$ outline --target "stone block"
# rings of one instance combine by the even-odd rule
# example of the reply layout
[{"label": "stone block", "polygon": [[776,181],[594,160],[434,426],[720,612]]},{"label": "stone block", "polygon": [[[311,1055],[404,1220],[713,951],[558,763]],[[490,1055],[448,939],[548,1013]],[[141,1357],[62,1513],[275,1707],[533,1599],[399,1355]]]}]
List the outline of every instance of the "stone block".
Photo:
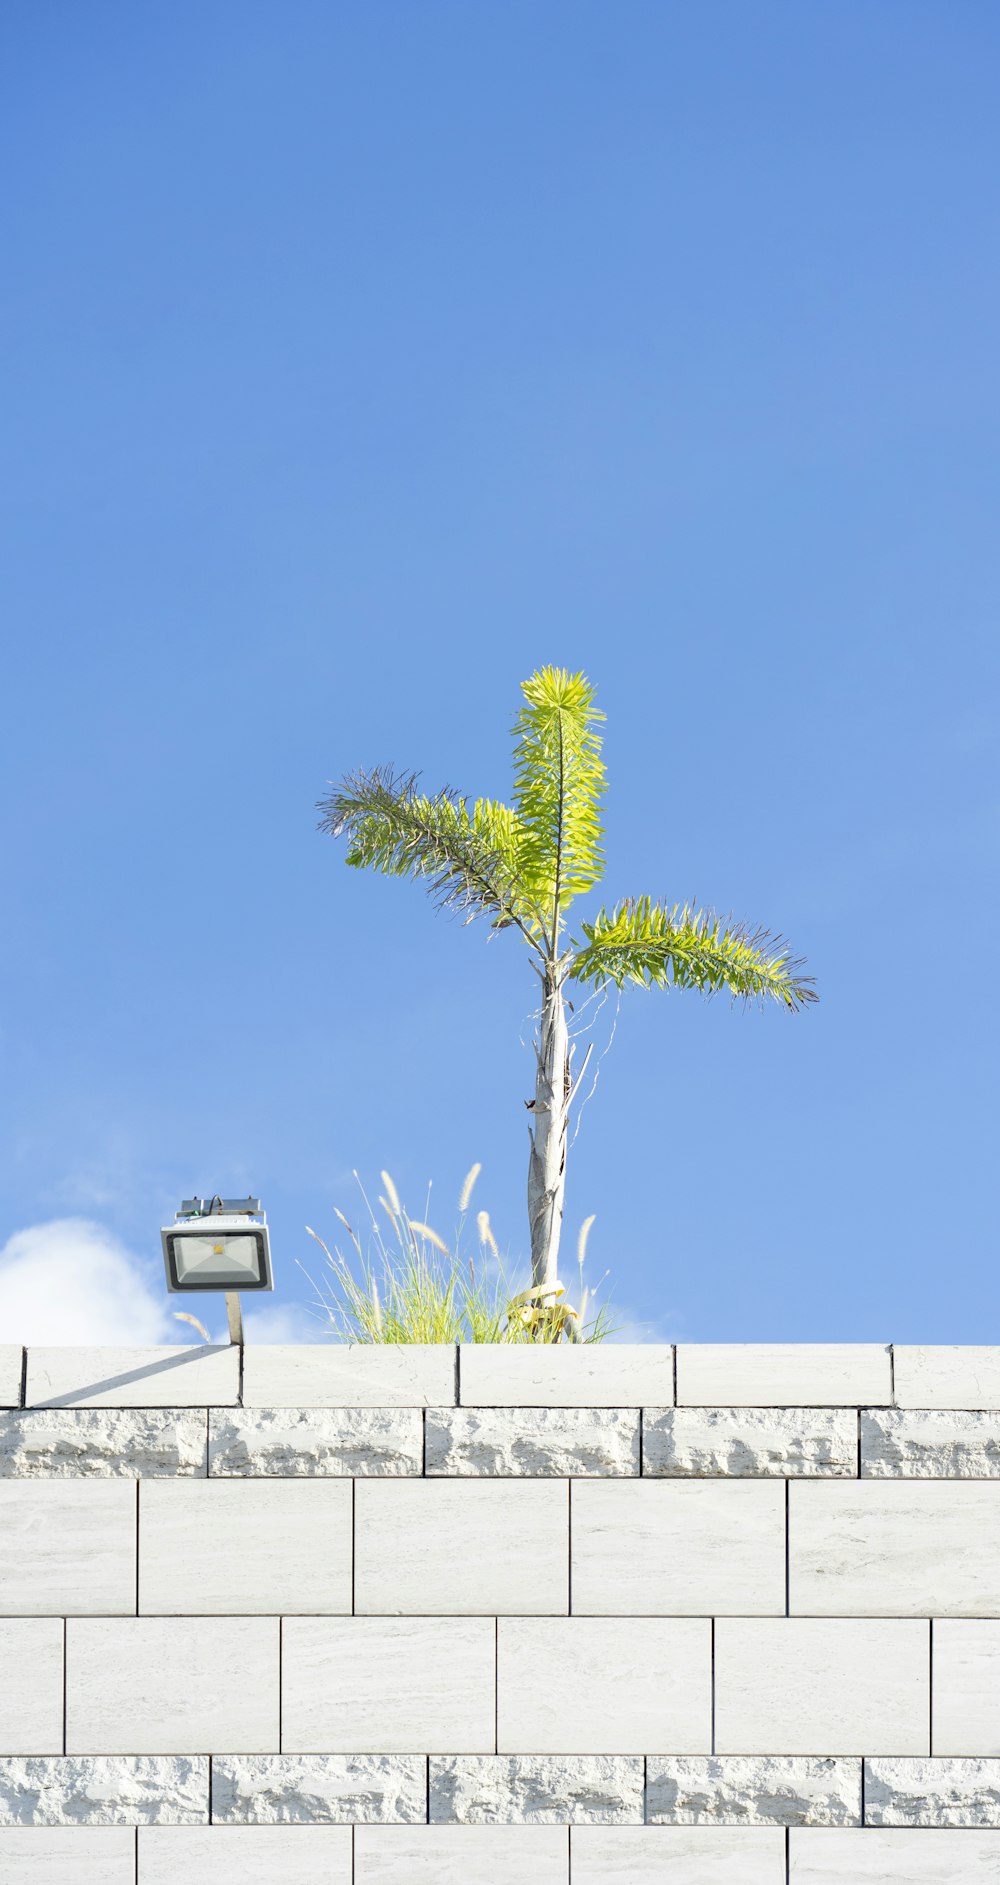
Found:
[{"label": "stone block", "polygon": [[373,1754],[280,1755],[217,1758],[212,1762],[212,1817],[216,1824],[272,1825],[376,1823],[425,1823],[427,1815],[427,1764],[424,1756]]},{"label": "stone block", "polygon": [[120,1826],[129,1827],[154,1824],[196,1824],[208,1821],[209,1791],[209,1763],[206,1757],[77,1756],[0,1759],[0,1827]]},{"label": "stone block", "polygon": [[640,1472],[639,1412],[629,1408],[492,1408],[428,1409],[426,1417],[426,1472],[431,1475],[504,1478],[634,1476]]},{"label": "stone block", "polygon": [[433,1823],[474,1824],[641,1824],[643,1817],[643,1761],[641,1757],[525,1754],[490,1756],[432,1757],[429,1765],[430,1819]]},{"label": "stone block", "polygon": [[130,1481],[0,1480],[0,1615],[133,1614],[135,1609],[136,1485]]},{"label": "stone block", "polygon": [[352,1490],[349,1480],[207,1480],[143,1482],[139,1495],[139,1609],[150,1614],[347,1613],[351,1612]]},{"label": "stone block", "polygon": [[528,1407],[534,1406],[638,1408],[646,1404],[663,1405],[673,1402],[673,1348],[665,1344],[607,1344],[564,1345],[463,1345],[460,1354],[460,1402],[461,1406]]},{"label": "stone block", "polygon": [[283,1715],[282,1748],[288,1752],[413,1752],[493,1750],[495,1743],[495,1624],[492,1618],[360,1617],[343,1618],[289,1617],[284,1621],[282,1675]]},{"label": "stone block", "polygon": [[66,1627],[66,1747],[69,1754],[112,1753],[259,1752],[279,1747],[279,1621],[277,1617],[209,1617],[70,1618]]},{"label": "stone block", "polygon": [[27,1353],[27,1407],[70,1407],[171,1408],[237,1404],[239,1397],[239,1350],[233,1345],[218,1346],[200,1345],[135,1348],[29,1347]]},{"label": "stone block", "polygon": [[721,1756],[705,1758],[650,1755],[647,1762],[647,1817],[650,1823],[749,1826],[861,1825],[862,1760],[825,1757],[755,1757]]},{"label": "stone block", "polygon": [[814,1829],[792,1832],[790,1842],[790,1885],[1000,1885],[1000,1833],[967,1831],[927,1833],[866,1828],[862,1830]]},{"label": "stone block", "polygon": [[930,1678],[929,1669],[930,1626],[927,1621],[795,1617],[791,1618],[718,1619],[715,1628],[716,1751],[720,1754],[814,1755],[923,1754],[929,1753]]},{"label": "stone block", "polygon": [[423,1470],[423,1417],[419,1408],[344,1408],[213,1410],[210,1417],[210,1471],[213,1476],[267,1477],[380,1477],[419,1476]]},{"label": "stone block", "polygon": [[1000,1478],[1000,1412],[973,1412],[941,1410],[863,1410],[861,1417],[861,1476],[865,1478],[929,1478],[978,1479]]},{"label": "stone block", "polygon": [[853,1409],[799,1408],[688,1408],[643,1410],[642,1471],[647,1476],[704,1478],[817,1477],[855,1477],[857,1472],[857,1420]]},{"label": "stone block", "polygon": [[0,1408],[18,1408],[21,1403],[23,1356],[23,1349],[20,1345],[0,1344]]},{"label": "stone block", "polygon": [[568,1606],[568,1493],[564,1481],[361,1480],[355,1483],[355,1609],[358,1614],[564,1614]]},{"label": "stone block", "polygon": [[895,1405],[902,1407],[933,1409],[1000,1410],[1000,1346],[930,1346],[894,1345]]},{"label": "stone block", "polygon": [[851,1482],[793,1482],[790,1487],[789,1556],[791,1613],[810,1615],[915,1616],[987,1616],[1000,1610],[1000,1483],[865,1479]]},{"label": "stone block", "polygon": [[355,1837],[355,1885],[529,1885],[568,1885],[568,1834],[563,1828],[510,1826],[487,1829],[474,1827],[358,1828]]},{"label": "stone block", "polygon": [[627,1615],[785,1614],[785,1486],[778,1482],[671,1481],[645,1478],[640,1481],[580,1481],[572,1486],[572,1608],[574,1614]]},{"label": "stone block", "polygon": [[786,1885],[784,1832],[779,1828],[647,1826],[614,1828],[578,1827],[572,1833],[572,1885]]},{"label": "stone block", "polygon": [[205,1476],[207,1471],[206,1412],[192,1409],[150,1410],[84,1409],[47,1409],[0,1414],[0,1478],[116,1478]]},{"label": "stone block", "polygon": [[678,1345],[677,1354],[677,1404],[700,1407],[723,1406],[852,1406],[892,1402],[890,1353],[887,1346],[868,1344],[799,1344]]},{"label": "stone block", "polygon": [[888,1827],[957,1828],[1000,1828],[1000,1759],[948,1757],[927,1759],[874,1758],[865,1761],[865,1816],[867,1825]]},{"label": "stone block", "polygon": [[27,1755],[47,1754],[57,1755],[63,1752],[63,1653],[64,1623],[57,1617],[33,1617],[0,1620],[0,1754]]},{"label": "stone block", "polygon": [[230,1885],[352,1885],[352,1832],[349,1826],[276,1826],[271,1825],[141,1829],[138,1838],[138,1885]]},{"label": "stone block", "polygon": [[5,1885],[135,1885],[135,1833],[129,1828],[17,1828],[0,1828],[0,1877]]},{"label": "stone block", "polygon": [[243,1405],[247,1407],[323,1408],[344,1407],[416,1407],[456,1404],[456,1349],[450,1345],[389,1345],[343,1344],[332,1342],[325,1344],[249,1345],[244,1356]]},{"label": "stone block", "polygon": [[933,1754],[940,1755],[1000,1756],[1000,1621],[993,1619],[945,1619],[934,1622],[933,1685]]},{"label": "stone block", "polygon": [[650,1747],[668,1747],[679,1752],[710,1752],[712,1744],[711,1625],[707,1618],[578,1617],[498,1619],[497,1746],[501,1753],[529,1749],[537,1753],[590,1754],[643,1754]]}]

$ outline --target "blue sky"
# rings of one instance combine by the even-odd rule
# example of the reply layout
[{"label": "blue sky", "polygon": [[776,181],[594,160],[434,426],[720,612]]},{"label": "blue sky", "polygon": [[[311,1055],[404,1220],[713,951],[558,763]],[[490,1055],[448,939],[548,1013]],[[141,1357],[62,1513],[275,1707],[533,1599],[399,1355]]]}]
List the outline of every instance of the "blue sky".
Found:
[{"label": "blue sky", "polygon": [[505,794],[519,680],[544,661],[587,670],[608,713],[608,892],[695,898],[783,931],[809,959],[823,1004],[795,1020],[677,994],[628,994],[572,1159],[568,1224],[597,1213],[590,1257],[629,1328],[692,1340],[978,1340],[995,1328],[997,1015],[990,949],[997,928],[998,788],[999,17],[987,0],[573,4],[225,0],[166,8],[53,3],[8,6],[0,26],[3,329],[4,917],[0,933],[0,1242],[29,1259],[41,1227],[81,1218],[157,1284],[158,1230],[183,1194],[256,1190],[268,1204],[284,1306],[308,1301],[306,1222],[326,1231],[383,1164],[414,1206],[432,1177],[440,1227],[473,1160],[501,1242],[522,1253],[531,974],[514,941],[437,919],[418,888],[350,873],[312,809],[328,778],[387,760],[476,793]]}]

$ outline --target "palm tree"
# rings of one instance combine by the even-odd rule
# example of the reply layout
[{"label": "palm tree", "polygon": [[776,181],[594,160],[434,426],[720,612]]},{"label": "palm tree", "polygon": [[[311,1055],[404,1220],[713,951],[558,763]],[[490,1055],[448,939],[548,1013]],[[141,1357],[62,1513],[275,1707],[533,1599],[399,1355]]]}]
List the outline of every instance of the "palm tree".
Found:
[{"label": "palm tree", "polygon": [[349,838],[348,865],[424,880],[440,908],[489,919],[492,929],[514,929],[528,950],[540,982],[534,1098],[530,1108],[528,1198],[533,1286],[544,1293],[555,1292],[564,1203],[570,1110],[587,1066],[574,1078],[566,1012],[568,984],[693,988],[707,995],[724,988],[745,1003],[774,1001],[792,1013],[818,997],[780,937],[722,920],[710,910],[661,904],[647,897],[625,899],[580,925],[580,937],[566,934],[566,916],[572,902],[600,882],[604,865],[599,804],[606,786],[595,692],[585,675],[546,666],[521,685],[524,701],[514,726],[514,804],[462,797],[448,788],[431,798],[417,791],[417,775],[395,775],[389,768],[356,771],[332,786],[320,803],[322,830]]}]

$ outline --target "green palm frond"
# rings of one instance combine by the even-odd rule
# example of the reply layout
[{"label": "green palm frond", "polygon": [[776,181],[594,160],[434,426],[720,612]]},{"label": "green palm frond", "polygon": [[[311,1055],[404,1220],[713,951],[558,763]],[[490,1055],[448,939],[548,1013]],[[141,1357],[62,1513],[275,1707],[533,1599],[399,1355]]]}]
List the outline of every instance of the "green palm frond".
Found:
[{"label": "green palm frond", "polygon": [[521,876],[537,902],[554,911],[555,923],[572,898],[591,889],[603,873],[602,829],[598,807],[606,783],[598,725],[605,717],[595,706],[595,691],[584,675],[547,666],[521,684],[525,702],[515,724],[515,808],[522,835],[520,858]]},{"label": "green palm frond", "polygon": [[348,836],[347,863],[354,867],[375,869],[386,875],[424,878],[439,907],[464,912],[469,921],[480,914],[492,917],[495,928],[517,925],[536,949],[540,924],[531,899],[524,894],[520,877],[520,835],[516,816],[508,807],[491,800],[477,800],[470,809],[468,802],[448,789],[433,797],[418,793],[416,775],[395,776],[388,768],[357,771],[336,784],[319,804],[321,828],[336,836]]},{"label": "green palm frond", "polygon": [[726,923],[711,911],[696,910],[686,905],[669,909],[646,898],[622,901],[609,914],[603,908],[593,923],[581,925],[586,943],[577,949],[569,974],[580,981],[599,984],[632,982],[649,987],[693,987],[708,995],[724,988],[743,1000],[775,1001],[792,1011],[818,999],[812,980],[801,975],[802,961],[792,959],[783,940],[764,931]]}]

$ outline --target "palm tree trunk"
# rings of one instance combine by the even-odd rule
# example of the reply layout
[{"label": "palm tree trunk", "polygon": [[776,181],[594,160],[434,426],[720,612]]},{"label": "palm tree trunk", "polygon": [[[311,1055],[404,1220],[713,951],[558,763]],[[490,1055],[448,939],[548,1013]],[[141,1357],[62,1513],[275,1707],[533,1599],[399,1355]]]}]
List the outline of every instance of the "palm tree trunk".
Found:
[{"label": "palm tree trunk", "polygon": [[535,1100],[533,1105],[528,1180],[528,1205],[531,1240],[532,1282],[535,1287],[554,1285],[558,1279],[558,1257],[563,1215],[570,1090],[569,1044],[562,983],[549,974],[544,978],[538,1042]]}]

